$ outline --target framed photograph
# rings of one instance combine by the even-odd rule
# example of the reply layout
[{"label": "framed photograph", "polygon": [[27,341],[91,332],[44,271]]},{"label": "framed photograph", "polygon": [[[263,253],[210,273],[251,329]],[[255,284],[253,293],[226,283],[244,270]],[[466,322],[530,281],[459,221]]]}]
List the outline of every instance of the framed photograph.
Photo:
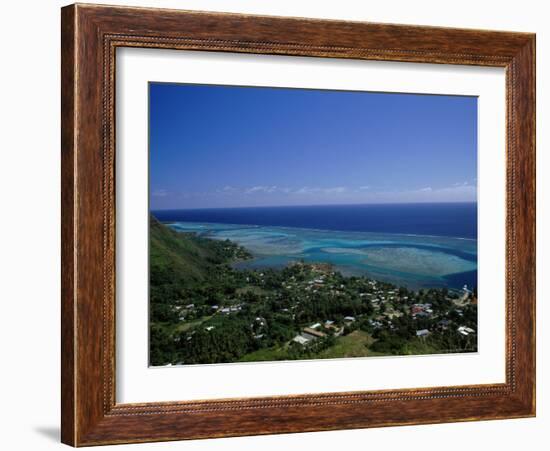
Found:
[{"label": "framed photograph", "polygon": [[62,8],[62,442],[78,446],[524,417],[535,416],[535,38],[534,34],[88,5]]}]

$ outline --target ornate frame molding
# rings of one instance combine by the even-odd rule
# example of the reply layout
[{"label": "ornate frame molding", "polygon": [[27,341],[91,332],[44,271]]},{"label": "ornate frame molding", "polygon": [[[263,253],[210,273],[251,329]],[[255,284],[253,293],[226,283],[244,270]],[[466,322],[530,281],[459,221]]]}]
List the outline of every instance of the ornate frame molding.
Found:
[{"label": "ornate frame molding", "polygon": [[[535,37],[531,34],[284,18],[84,5],[71,5],[62,10],[62,441],[73,446],[320,430],[534,416],[535,409]],[[506,67],[507,140],[506,223],[506,384],[373,391],[292,396],[135,404],[117,404],[115,397],[115,160],[115,68],[117,47],[140,47],[247,53],[254,53]],[[330,419],[321,409],[304,411],[304,407],[332,405]],[[262,418],[255,412],[262,408]]]}]

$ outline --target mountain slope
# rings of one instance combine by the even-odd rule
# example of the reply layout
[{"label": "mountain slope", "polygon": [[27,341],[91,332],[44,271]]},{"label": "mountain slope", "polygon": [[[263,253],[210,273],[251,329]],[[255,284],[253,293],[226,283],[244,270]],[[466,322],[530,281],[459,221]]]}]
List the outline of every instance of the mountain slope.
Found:
[{"label": "mountain slope", "polygon": [[164,285],[185,285],[198,282],[204,279],[216,264],[222,263],[224,259],[219,254],[219,243],[188,233],[179,233],[172,230],[158,221],[155,217],[150,216],[150,277],[151,289]]},{"label": "mountain slope", "polygon": [[180,297],[186,289],[191,289],[198,284],[202,285],[208,280],[212,282],[219,273],[220,264],[226,264],[236,260],[251,258],[251,254],[247,250],[228,240],[222,241],[200,236],[194,233],[176,232],[169,227],[159,222],[155,217],[150,215],[150,298],[152,302],[169,303]]}]

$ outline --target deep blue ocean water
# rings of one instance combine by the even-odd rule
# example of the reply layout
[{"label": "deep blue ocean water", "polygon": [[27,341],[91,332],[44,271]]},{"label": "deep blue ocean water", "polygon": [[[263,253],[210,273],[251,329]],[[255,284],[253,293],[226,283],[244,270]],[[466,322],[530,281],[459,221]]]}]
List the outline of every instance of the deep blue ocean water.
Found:
[{"label": "deep blue ocean water", "polygon": [[345,275],[364,275],[414,289],[430,287],[462,288],[466,283],[470,288],[477,285],[477,205],[473,203],[409,204],[336,206],[281,207],[153,211],[154,216],[179,231],[191,231],[216,239],[229,239],[242,245],[251,251],[255,259],[241,263],[236,266],[250,268],[281,267],[298,260],[331,263]]},{"label": "deep blue ocean water", "polygon": [[177,210],[165,210],[152,212],[162,222],[177,221],[276,226],[307,228],[325,230],[390,233],[428,235],[469,238],[477,238],[477,203],[443,203],[431,204],[416,204],[351,205],[333,206],[252,207],[248,208]]}]

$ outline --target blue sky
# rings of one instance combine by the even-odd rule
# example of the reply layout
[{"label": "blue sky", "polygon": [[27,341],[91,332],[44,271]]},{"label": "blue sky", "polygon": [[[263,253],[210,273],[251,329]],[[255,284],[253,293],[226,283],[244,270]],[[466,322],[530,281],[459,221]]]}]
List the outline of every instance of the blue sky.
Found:
[{"label": "blue sky", "polygon": [[477,178],[477,99],[473,97],[242,87],[150,83],[150,209],[203,208],[256,206],[476,201]]}]

